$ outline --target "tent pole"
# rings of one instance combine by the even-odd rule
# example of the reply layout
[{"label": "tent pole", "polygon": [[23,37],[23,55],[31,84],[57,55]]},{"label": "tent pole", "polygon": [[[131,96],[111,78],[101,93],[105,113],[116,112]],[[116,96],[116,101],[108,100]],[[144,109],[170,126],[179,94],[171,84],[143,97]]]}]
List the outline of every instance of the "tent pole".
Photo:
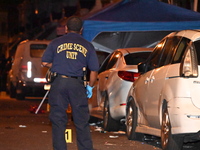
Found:
[{"label": "tent pole", "polygon": [[196,11],[197,11],[198,1],[199,0],[194,0],[194,5],[193,10]]},{"label": "tent pole", "polygon": [[173,0],[168,0],[168,3],[173,5]]}]

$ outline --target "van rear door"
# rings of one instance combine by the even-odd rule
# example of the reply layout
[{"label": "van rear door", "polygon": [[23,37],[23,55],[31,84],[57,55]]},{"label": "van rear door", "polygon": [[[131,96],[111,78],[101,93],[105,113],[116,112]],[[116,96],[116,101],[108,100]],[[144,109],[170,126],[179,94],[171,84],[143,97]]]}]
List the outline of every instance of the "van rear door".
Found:
[{"label": "van rear door", "polygon": [[32,81],[38,83],[45,83],[46,81],[45,76],[48,68],[44,67],[41,67],[41,58],[45,50],[49,43],[49,41],[30,41],[30,43],[26,46],[28,46],[30,50],[26,51],[30,57],[29,58],[26,62],[28,64],[24,64],[25,67],[23,68],[27,70],[26,76],[28,80],[28,81]]}]

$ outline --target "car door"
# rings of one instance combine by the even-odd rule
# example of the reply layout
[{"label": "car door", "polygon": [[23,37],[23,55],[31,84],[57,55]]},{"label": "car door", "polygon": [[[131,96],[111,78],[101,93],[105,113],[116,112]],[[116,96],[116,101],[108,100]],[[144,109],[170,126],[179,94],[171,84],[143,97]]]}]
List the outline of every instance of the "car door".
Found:
[{"label": "car door", "polygon": [[160,55],[158,55],[150,60],[150,66],[155,66],[155,67],[149,77],[148,83],[147,92],[148,97],[144,103],[144,107],[146,118],[147,116],[148,125],[155,128],[160,128],[159,116],[160,106],[160,99],[162,92],[163,88],[165,85],[166,77],[168,70],[169,67],[176,49],[177,48],[180,41],[181,37],[168,37],[170,38],[166,38],[162,47],[159,47],[156,49],[160,51]]},{"label": "car door", "polygon": [[26,46],[28,47],[27,54],[28,52],[27,56],[29,56],[28,58],[32,65],[31,71],[30,72],[32,75],[32,80],[34,80],[34,82],[39,83],[44,83],[45,81],[46,71],[47,73],[48,68],[44,67],[41,67],[41,59],[44,52],[50,41],[34,41],[30,43],[31,44]]},{"label": "car door", "polygon": [[135,93],[135,100],[136,100],[138,105],[139,105],[140,112],[143,114],[139,119],[140,119],[139,122],[141,125],[148,125],[148,113],[151,106],[149,106],[149,94],[154,94],[147,91],[149,90],[149,86],[152,81],[152,75],[156,68],[158,68],[158,63],[160,59],[162,52],[162,48],[165,42],[165,40],[163,40],[156,46],[154,50],[150,56],[147,60],[148,61],[144,62],[145,66],[145,73],[142,73],[138,79],[134,84],[135,88],[134,87]]},{"label": "car door", "polygon": [[107,85],[109,81],[109,78],[111,75],[116,69],[116,65],[119,59],[121,58],[122,54],[121,52],[117,51],[116,51],[114,52],[109,56],[108,57],[103,64],[102,67],[100,67],[99,73],[97,79],[97,97],[98,107],[100,108],[99,111],[103,111],[104,99],[105,93],[106,95]]}]

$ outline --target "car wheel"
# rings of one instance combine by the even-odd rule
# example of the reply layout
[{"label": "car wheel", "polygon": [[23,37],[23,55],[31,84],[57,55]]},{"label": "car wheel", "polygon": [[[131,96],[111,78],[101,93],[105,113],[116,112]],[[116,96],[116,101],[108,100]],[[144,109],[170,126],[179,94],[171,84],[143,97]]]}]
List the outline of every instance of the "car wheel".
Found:
[{"label": "car wheel", "polygon": [[25,95],[23,91],[19,85],[17,85],[16,90],[16,99],[19,100],[24,100],[25,99]]},{"label": "car wheel", "polygon": [[138,115],[137,112],[137,108],[133,100],[132,100],[127,103],[126,116],[126,123],[125,121],[126,127],[126,134],[128,139],[131,140],[141,139],[142,135],[143,134],[136,133],[135,130],[136,129],[138,116],[136,115]]},{"label": "car wheel", "polygon": [[16,89],[12,82],[10,82],[9,94],[11,98],[15,98],[16,96]]},{"label": "car wheel", "polygon": [[106,95],[104,103],[103,118],[103,127],[105,131],[118,131],[120,126],[120,123],[112,118],[110,114],[110,110],[109,103],[107,96]]},{"label": "car wheel", "polygon": [[99,120],[99,118],[92,116],[90,116],[89,121],[89,123],[97,123]]},{"label": "car wheel", "polygon": [[167,106],[164,106],[163,111],[162,119],[161,132],[161,145],[163,150],[181,150],[183,145],[183,136],[181,135],[172,135],[171,132],[171,125],[169,115],[167,108]]}]

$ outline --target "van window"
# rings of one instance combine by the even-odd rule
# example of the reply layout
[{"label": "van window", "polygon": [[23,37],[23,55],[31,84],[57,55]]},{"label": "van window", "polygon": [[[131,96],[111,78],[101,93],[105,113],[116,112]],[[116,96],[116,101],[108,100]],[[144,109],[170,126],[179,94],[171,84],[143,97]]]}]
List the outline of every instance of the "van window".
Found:
[{"label": "van window", "polygon": [[47,44],[31,44],[30,47],[30,56],[33,57],[41,58],[47,46]]},{"label": "van window", "polygon": [[148,61],[147,69],[148,71],[156,68],[160,66],[159,65],[162,53],[162,49],[166,42],[166,39],[163,40],[158,44],[157,45],[154,49],[154,50],[151,54],[147,61]]},{"label": "van window", "polygon": [[174,58],[172,62],[173,64],[178,63],[180,63],[184,54],[185,51],[190,41],[190,40],[186,38],[182,38],[182,39],[177,48],[176,51]]},{"label": "van window", "polygon": [[164,46],[162,51],[163,51],[162,57],[160,62],[160,66],[162,66],[170,64],[173,57],[173,53],[174,54],[178,44],[180,42],[181,38],[182,37],[176,36],[172,37],[169,37],[166,42],[165,46]]},{"label": "van window", "polygon": [[197,55],[198,63],[199,66],[200,64],[200,40],[196,41],[194,43]]}]

